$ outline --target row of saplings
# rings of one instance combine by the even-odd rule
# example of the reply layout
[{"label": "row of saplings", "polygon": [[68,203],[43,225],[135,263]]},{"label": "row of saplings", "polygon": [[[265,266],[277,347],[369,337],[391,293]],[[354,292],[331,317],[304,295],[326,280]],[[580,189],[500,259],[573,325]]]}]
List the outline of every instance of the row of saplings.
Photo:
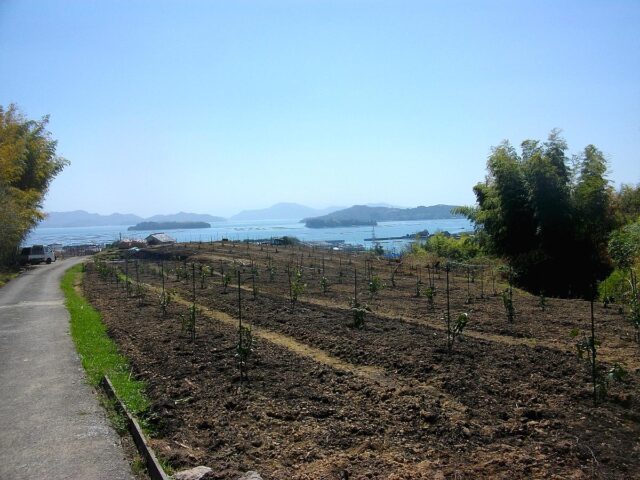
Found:
[{"label": "row of saplings", "polygon": [[[213,267],[195,263],[178,265],[173,271],[165,270],[164,261],[160,261],[157,269],[148,268],[148,273],[157,274],[162,281],[158,301],[162,317],[166,316],[174,294],[165,287],[165,279],[174,274],[177,281],[191,282],[192,292],[192,301],[185,314],[180,314],[182,329],[191,342],[195,342],[198,311],[196,300],[196,282],[203,290],[206,286],[206,278],[215,275]],[[624,380],[628,373],[617,363],[607,370],[599,364],[597,358],[600,343],[596,336],[593,303],[593,295],[591,301],[590,335],[583,333],[581,339],[579,329],[572,330],[571,335],[577,339],[576,344],[579,358],[586,360],[591,375],[593,400],[596,405],[605,398],[611,382]],[[467,265],[451,262],[444,263],[446,307],[444,318],[446,329],[446,345],[449,352],[453,350],[455,340],[461,337],[470,320],[468,312],[461,312],[454,320],[451,315],[450,296],[450,275],[454,269],[464,269],[466,273],[468,298],[466,303],[471,303],[470,284],[475,281],[474,273],[487,267],[480,265]],[[141,262],[125,259],[123,271],[114,264],[95,258],[95,265],[98,275],[104,280],[120,284],[127,295],[137,297],[141,306],[144,302],[145,289],[140,280]],[[237,281],[237,293],[238,321],[235,354],[241,384],[248,379],[249,362],[256,344],[250,327],[242,323],[242,275],[245,266],[239,262],[234,268]],[[286,265],[291,310],[295,309],[299,299],[307,290],[307,285],[304,281],[302,263],[294,266],[290,263]],[[371,307],[358,299],[358,274],[355,265],[353,270],[354,294],[350,301],[353,328],[364,329],[367,314],[372,311]],[[425,288],[420,275],[416,276],[416,297],[426,296],[429,308],[435,308],[436,285],[435,276],[440,271],[440,263],[428,266],[428,284]],[[514,272],[508,267],[499,267],[509,284],[501,293],[507,321],[514,322],[516,314],[513,299],[513,286]],[[385,286],[380,277],[374,274],[370,262],[365,262],[365,277],[371,302]],[[244,278],[251,282],[253,297],[257,297],[256,278],[259,274],[257,265],[251,260],[250,275]],[[232,280],[230,272],[225,270],[221,262],[220,277],[225,294]],[[330,283],[325,273],[324,260],[320,283],[323,293],[327,293]],[[269,258],[265,269],[271,282],[275,277],[275,268]],[[541,294],[539,298],[539,307],[544,311],[547,307],[546,297]],[[134,263],[135,282],[129,272],[129,263]],[[344,274],[341,267],[338,282],[343,283]],[[391,277],[391,282],[395,286],[396,267]],[[481,296],[484,297],[484,286]],[[608,304],[605,300],[605,309]]]}]

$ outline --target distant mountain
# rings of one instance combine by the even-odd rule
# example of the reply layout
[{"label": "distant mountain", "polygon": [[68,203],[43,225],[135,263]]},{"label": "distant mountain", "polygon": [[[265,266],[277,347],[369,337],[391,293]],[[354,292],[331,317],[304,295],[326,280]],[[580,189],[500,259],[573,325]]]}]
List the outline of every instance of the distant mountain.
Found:
[{"label": "distant mountain", "polygon": [[219,222],[226,221],[226,219],[222,217],[209,215],[210,214],[201,214],[182,212],[176,214],[162,215],[155,215],[144,220],[148,222]]},{"label": "distant mountain", "polygon": [[366,206],[371,207],[384,207],[402,209],[407,207],[403,207],[382,202],[383,203],[367,203]]},{"label": "distant mountain", "polygon": [[374,225],[381,221],[391,221],[422,220],[456,218],[462,217],[459,215],[452,214],[451,210],[457,207],[452,205],[436,205],[427,207],[423,206],[403,209],[399,208],[379,207],[373,207],[362,205],[356,205],[346,209],[341,210],[322,216],[304,219],[306,226],[310,228],[325,228],[351,226],[366,225]]},{"label": "distant mountain", "polygon": [[292,220],[299,221],[303,218],[307,217],[324,215],[341,209],[343,207],[331,207],[324,209],[317,209],[294,203],[278,203],[268,208],[253,210],[245,210],[229,218],[234,221],[257,220]]},{"label": "distant mountain", "polygon": [[38,225],[41,227],[76,227],[99,226],[107,226],[130,225],[140,222],[143,218],[133,214],[124,214],[116,213],[109,215],[103,215],[91,213],[81,210],[66,212],[52,212],[48,213],[47,218]]},{"label": "distant mountain", "polygon": [[67,212],[52,212],[48,213],[47,218],[38,225],[41,227],[82,227],[105,226],[113,226],[134,225],[143,221],[168,222],[211,222],[226,221],[221,217],[217,217],[205,214],[197,214],[181,212],[177,214],[169,215],[156,215],[146,219],[137,215],[116,213],[108,215],[102,215],[81,210]]}]

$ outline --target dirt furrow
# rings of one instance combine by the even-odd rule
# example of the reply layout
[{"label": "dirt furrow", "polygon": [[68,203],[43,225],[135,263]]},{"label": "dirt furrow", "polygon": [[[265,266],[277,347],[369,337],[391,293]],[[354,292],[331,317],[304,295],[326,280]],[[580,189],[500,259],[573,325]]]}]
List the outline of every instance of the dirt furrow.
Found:
[{"label": "dirt furrow", "polygon": [[[380,367],[369,365],[357,365],[343,360],[329,354],[323,350],[303,343],[289,336],[261,327],[252,325],[252,334],[262,339],[287,349],[292,352],[334,369],[350,373],[367,380],[389,388],[397,388],[403,386],[405,382],[393,376]],[[431,395],[439,398],[451,413],[450,418],[455,421],[464,417],[467,408],[450,395],[434,385],[412,379],[409,384],[413,388],[418,388]],[[209,308],[203,305],[196,303],[198,310],[209,318],[235,327],[238,323],[238,318],[221,311]],[[180,304],[189,307],[193,303],[174,293],[173,300]],[[161,288],[147,283],[143,283],[143,287],[161,294]]]}]

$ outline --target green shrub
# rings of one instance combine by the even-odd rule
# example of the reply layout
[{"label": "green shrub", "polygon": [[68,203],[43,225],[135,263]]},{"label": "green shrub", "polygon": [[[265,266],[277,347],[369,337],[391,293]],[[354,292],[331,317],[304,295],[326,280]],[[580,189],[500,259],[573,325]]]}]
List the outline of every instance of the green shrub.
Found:
[{"label": "green shrub", "polygon": [[455,323],[452,328],[448,331],[448,342],[449,350],[452,350],[455,339],[460,336],[463,332],[469,321],[469,317],[468,313],[464,312],[460,313]]},{"label": "green shrub", "polygon": [[300,240],[296,237],[288,236],[284,236],[280,239],[281,245],[296,245],[300,244]]},{"label": "green shrub", "polygon": [[293,279],[291,276],[291,272],[289,272],[290,292],[290,298],[292,307],[296,304],[300,296],[306,292],[307,284],[303,282],[302,275],[302,271],[298,267],[293,274]]},{"label": "green shrub", "polygon": [[459,238],[448,236],[442,232],[438,232],[428,238],[422,247],[425,251],[434,254],[439,257],[457,261],[466,261],[476,257],[482,253],[481,249],[473,236],[468,234],[464,234]]},{"label": "green shrub", "polygon": [[626,272],[618,268],[616,268],[608,277],[599,284],[598,289],[599,299],[606,305],[613,303],[621,304],[626,302],[626,300],[629,295],[629,278]]},{"label": "green shrub", "polygon": [[627,270],[633,267],[640,259],[640,220],[625,226],[615,231],[611,234],[608,246],[608,252],[615,265],[620,269]]},{"label": "green shrub", "polygon": [[369,305],[359,303],[356,299],[352,299],[350,303],[353,319],[353,327],[359,329],[363,329],[365,324],[365,318],[367,313],[372,311],[368,306]]},{"label": "green shrub", "polygon": [[326,294],[328,292],[329,284],[327,277],[323,276],[322,277],[320,283],[323,293],[324,294]]},{"label": "green shrub", "polygon": [[430,309],[433,309],[435,306],[434,301],[436,292],[435,287],[431,286],[429,286],[425,289],[425,293],[427,300],[427,302]]},{"label": "green shrub", "polygon": [[229,285],[231,281],[231,277],[229,273],[224,273],[222,276],[223,289],[223,293],[227,293],[227,290]]},{"label": "green shrub", "polygon": [[374,299],[378,292],[379,292],[387,286],[382,282],[382,281],[380,277],[376,275],[374,275],[368,285],[368,289],[372,300]]}]

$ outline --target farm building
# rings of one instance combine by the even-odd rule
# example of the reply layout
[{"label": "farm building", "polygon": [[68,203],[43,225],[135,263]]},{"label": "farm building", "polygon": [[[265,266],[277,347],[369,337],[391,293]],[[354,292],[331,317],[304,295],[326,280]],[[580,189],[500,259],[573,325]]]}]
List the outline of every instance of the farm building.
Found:
[{"label": "farm building", "polygon": [[153,233],[145,238],[148,245],[160,245],[176,243],[176,239],[166,234],[162,233]]},{"label": "farm building", "polygon": [[146,246],[145,243],[139,240],[131,239],[123,239],[116,242],[112,245],[120,249],[129,249],[134,247],[138,247],[140,248]]}]

